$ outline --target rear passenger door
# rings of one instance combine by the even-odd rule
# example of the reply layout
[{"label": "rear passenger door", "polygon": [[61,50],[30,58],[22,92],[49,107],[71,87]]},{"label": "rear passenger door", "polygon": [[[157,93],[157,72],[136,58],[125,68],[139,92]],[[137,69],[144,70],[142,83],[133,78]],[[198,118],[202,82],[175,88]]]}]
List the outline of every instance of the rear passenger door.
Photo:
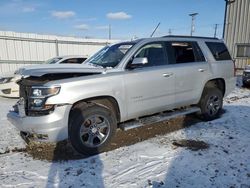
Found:
[{"label": "rear passenger door", "polygon": [[197,42],[189,41],[170,41],[166,43],[167,48],[169,61],[171,65],[170,67],[174,68],[175,84],[175,98],[176,106],[182,106],[197,103],[199,99],[204,83],[208,78],[209,66],[205,59],[203,54]]}]

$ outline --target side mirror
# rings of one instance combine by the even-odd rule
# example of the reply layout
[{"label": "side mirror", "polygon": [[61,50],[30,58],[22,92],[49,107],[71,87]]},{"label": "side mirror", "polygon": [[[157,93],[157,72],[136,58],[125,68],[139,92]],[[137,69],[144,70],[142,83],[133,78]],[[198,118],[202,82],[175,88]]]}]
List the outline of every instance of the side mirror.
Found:
[{"label": "side mirror", "polygon": [[143,65],[148,63],[148,59],[145,57],[141,58],[134,58],[132,62],[132,65]]},{"label": "side mirror", "polygon": [[148,59],[145,57],[141,58],[134,58],[132,62],[129,66],[130,69],[138,68],[143,66],[144,65],[148,63]]}]

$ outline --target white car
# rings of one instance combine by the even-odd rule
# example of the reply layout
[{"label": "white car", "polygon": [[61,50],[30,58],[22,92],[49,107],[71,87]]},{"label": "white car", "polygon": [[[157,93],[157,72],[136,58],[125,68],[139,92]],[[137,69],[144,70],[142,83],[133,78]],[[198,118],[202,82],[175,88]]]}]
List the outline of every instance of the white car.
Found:
[{"label": "white car", "polygon": [[12,74],[14,73],[7,73],[5,74],[0,77],[0,96],[9,97],[18,98],[19,96],[19,86],[15,83],[16,79],[14,75]]},{"label": "white car", "polygon": [[80,64],[84,62],[87,58],[86,56],[78,55],[73,55],[69,56],[58,56],[50,59],[46,61],[45,60],[45,64],[67,64],[71,63],[76,64]]},{"label": "white car", "polygon": [[[4,97],[17,98],[19,97],[19,86],[16,82],[19,78],[18,70],[14,73],[14,74],[10,72],[0,76],[0,96]],[[44,64],[80,64],[84,62],[87,58],[86,56],[77,55],[74,55],[70,56],[58,56],[50,59],[44,62]],[[38,65],[31,65],[30,68],[35,67],[33,68],[40,66]],[[23,68],[18,69],[20,70]]]}]

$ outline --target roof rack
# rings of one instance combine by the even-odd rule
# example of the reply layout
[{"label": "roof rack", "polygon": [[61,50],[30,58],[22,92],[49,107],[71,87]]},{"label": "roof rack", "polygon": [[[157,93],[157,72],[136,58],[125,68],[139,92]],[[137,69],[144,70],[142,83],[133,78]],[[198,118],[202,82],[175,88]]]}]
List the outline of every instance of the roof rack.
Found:
[{"label": "roof rack", "polygon": [[161,36],[165,38],[170,37],[185,38],[193,38],[208,39],[213,39],[220,40],[217,38],[213,37],[209,37],[195,36],[191,36],[177,35],[168,35],[164,36]]}]

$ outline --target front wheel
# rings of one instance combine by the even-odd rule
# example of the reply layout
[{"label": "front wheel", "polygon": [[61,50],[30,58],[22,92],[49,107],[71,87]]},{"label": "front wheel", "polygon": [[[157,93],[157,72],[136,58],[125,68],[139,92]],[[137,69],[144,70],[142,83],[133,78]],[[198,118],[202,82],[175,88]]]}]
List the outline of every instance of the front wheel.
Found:
[{"label": "front wheel", "polygon": [[69,132],[69,138],[71,143],[75,150],[82,154],[89,155],[96,154],[102,152],[109,143],[114,135],[117,127],[116,119],[114,113],[105,107],[99,106],[95,104],[87,107],[77,108],[73,110],[73,114],[70,119]]},{"label": "front wheel", "polygon": [[218,88],[212,87],[208,87],[204,89],[201,100],[200,99],[199,105],[201,109],[202,118],[206,121],[209,121],[217,118],[219,115],[222,108],[223,102],[223,96],[222,92]]}]

